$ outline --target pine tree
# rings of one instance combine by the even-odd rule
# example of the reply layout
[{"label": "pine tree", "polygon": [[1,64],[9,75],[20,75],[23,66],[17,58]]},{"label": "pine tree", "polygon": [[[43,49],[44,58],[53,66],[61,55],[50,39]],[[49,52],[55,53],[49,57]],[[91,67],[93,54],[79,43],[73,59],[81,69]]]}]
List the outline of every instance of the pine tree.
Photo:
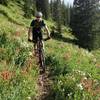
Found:
[{"label": "pine tree", "polygon": [[57,9],[56,0],[51,0],[50,5],[51,16],[54,21],[56,21],[57,17],[56,19],[56,11]]},{"label": "pine tree", "polygon": [[6,5],[7,7],[8,1],[9,0],[0,0],[0,4]]},{"label": "pine tree", "polygon": [[93,49],[95,49],[100,48],[100,4],[99,0],[95,0],[95,2],[92,1],[92,3],[96,4],[93,6],[95,7],[93,17],[93,21],[94,19],[93,24],[92,32],[93,34],[93,42],[92,40],[93,45]]},{"label": "pine tree", "polygon": [[56,6],[57,4],[56,14],[56,18],[58,31],[61,35],[61,28],[62,22],[61,9],[61,0],[57,0],[56,4],[57,2]]},{"label": "pine tree", "polygon": [[51,11],[51,14],[52,18],[57,24],[57,29],[59,33],[61,33],[62,19],[62,11],[61,0],[55,0],[50,2],[52,3],[50,4],[51,6],[50,5],[51,9],[50,7]]},{"label": "pine tree", "polygon": [[69,26],[70,24],[70,19],[71,9],[71,5],[70,7],[69,2],[65,7],[65,12],[64,10],[65,14],[65,18],[64,18],[66,22],[66,25]]},{"label": "pine tree", "polygon": [[64,2],[64,0],[61,5],[61,10],[62,16],[61,14],[62,18],[61,16],[62,20],[62,24],[64,25],[67,25],[67,17],[68,19],[67,14],[67,7]]},{"label": "pine tree", "polygon": [[31,18],[32,10],[31,9],[32,5],[32,1],[30,0],[25,0],[24,9],[25,14],[23,15],[27,18]]},{"label": "pine tree", "polygon": [[36,11],[36,0],[32,0],[32,15],[35,15]]},{"label": "pine tree", "polygon": [[[94,38],[96,35],[94,33],[96,30],[93,26],[96,26],[96,24],[94,25],[95,20],[96,22],[95,12],[97,11],[95,11],[97,7],[96,5],[98,1],[96,0],[74,0],[74,6],[73,15],[71,23],[71,27],[72,27],[74,33],[76,34],[73,34],[77,37],[79,45],[80,45],[85,48],[91,49],[93,48]],[[94,29],[94,32],[93,31]]]},{"label": "pine tree", "polygon": [[53,0],[50,0],[50,16],[52,20],[53,18],[53,8],[54,6],[53,7],[53,3],[54,5]]},{"label": "pine tree", "polygon": [[41,11],[43,14],[45,19],[48,19],[49,17],[49,0],[36,0],[36,3],[37,11]]}]

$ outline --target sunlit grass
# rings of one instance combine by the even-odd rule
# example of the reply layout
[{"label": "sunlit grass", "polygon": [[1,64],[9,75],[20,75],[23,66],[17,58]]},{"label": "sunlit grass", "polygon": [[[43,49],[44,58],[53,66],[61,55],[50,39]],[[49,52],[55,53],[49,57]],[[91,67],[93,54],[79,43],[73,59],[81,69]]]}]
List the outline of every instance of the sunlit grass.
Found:
[{"label": "sunlit grass", "polygon": [[[25,27],[29,27],[29,25],[32,19],[26,19],[23,17],[24,13],[21,7],[20,7],[16,4],[12,2],[9,3],[8,7],[7,7],[0,5],[0,11],[2,11],[6,14],[0,14],[0,94],[0,99],[3,100],[9,99],[12,100],[26,100],[32,96],[33,97],[34,97],[38,94],[37,89],[37,85],[38,69],[35,62],[34,58],[31,53],[32,51],[32,44],[27,43],[27,33],[28,29]],[[100,50],[98,50],[90,52],[82,48],[80,48],[72,42],[68,41],[67,40],[67,39],[72,40],[76,38],[70,33],[71,29],[69,28],[63,27],[62,36],[65,37],[60,39],[54,38],[45,42],[45,46],[46,64],[48,68],[50,71],[51,78],[55,79],[53,80],[54,83],[52,87],[53,92],[52,90],[51,96],[54,96],[54,100],[67,100],[65,99],[72,100],[84,100],[98,100],[99,97],[100,99],[100,88],[100,62]],[[50,31],[51,31],[55,24],[51,21],[45,21],[49,27]]]}]

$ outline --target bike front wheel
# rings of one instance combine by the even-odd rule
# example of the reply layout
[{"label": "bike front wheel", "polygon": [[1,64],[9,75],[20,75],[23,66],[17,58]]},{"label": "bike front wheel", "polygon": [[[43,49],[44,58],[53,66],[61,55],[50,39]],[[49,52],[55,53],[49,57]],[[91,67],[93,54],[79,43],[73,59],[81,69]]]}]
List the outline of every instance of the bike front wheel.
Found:
[{"label": "bike front wheel", "polygon": [[39,60],[40,68],[44,73],[45,71],[45,63],[44,50],[42,48],[39,54]]}]

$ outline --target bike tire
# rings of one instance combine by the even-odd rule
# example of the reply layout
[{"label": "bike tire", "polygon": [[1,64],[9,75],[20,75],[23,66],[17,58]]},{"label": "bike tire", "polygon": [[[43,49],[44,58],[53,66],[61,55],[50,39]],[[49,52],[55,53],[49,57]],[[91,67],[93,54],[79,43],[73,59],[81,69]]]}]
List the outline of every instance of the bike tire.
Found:
[{"label": "bike tire", "polygon": [[39,52],[39,64],[40,68],[44,73],[45,71],[45,61],[44,52],[42,48]]},{"label": "bike tire", "polygon": [[38,57],[40,70],[43,74],[45,71],[45,60],[43,47],[42,41],[39,40],[37,44],[38,52]]}]

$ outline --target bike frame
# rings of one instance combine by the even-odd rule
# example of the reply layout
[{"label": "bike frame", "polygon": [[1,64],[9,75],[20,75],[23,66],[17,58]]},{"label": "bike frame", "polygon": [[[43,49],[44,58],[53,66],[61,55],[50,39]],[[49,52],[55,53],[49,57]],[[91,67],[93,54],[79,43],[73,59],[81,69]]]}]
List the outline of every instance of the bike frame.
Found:
[{"label": "bike frame", "polygon": [[45,59],[44,54],[43,43],[42,39],[41,41],[39,37],[38,37],[36,45],[37,47],[37,52],[38,58],[40,69],[41,70],[44,72],[45,72]]},{"label": "bike frame", "polygon": [[[43,42],[38,36],[36,44],[36,50],[35,55],[37,55],[38,60],[39,62],[38,63],[40,68],[40,72],[44,73],[46,68],[45,63],[45,58],[43,46]],[[45,41],[49,40],[51,38],[45,38],[47,39],[42,39]],[[33,40],[28,40],[29,42],[33,42]],[[36,52],[37,52],[38,53],[36,53]],[[41,72],[41,70],[42,70],[42,71]]]}]

